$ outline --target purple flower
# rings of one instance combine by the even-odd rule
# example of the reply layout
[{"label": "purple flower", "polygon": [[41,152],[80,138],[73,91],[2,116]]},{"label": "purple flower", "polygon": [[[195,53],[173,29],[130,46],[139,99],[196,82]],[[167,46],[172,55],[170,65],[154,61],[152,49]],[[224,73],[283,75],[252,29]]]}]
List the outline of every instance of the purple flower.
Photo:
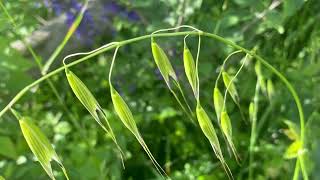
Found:
[{"label": "purple flower", "polygon": [[[95,38],[103,33],[103,29],[100,28],[99,23],[106,23],[110,22],[113,16],[118,16],[122,18],[125,18],[130,21],[136,22],[141,19],[139,15],[136,11],[132,10],[128,10],[125,6],[123,6],[115,1],[108,1],[103,4],[102,11],[98,17],[94,18],[90,11],[85,11],[81,22],[75,32],[75,36],[83,43],[87,45],[92,45]],[[68,27],[72,25],[76,18],[78,14],[81,10],[83,5],[81,4],[79,0],[69,0],[65,1],[61,0],[44,0],[45,6],[52,8],[53,12],[57,15],[61,15],[62,13],[66,13],[66,18],[65,22]],[[111,29],[113,37],[116,33],[115,29]]]},{"label": "purple flower", "polygon": [[70,6],[76,10],[78,12],[82,11],[81,10],[82,6],[80,3],[75,0],[71,0],[70,5]]},{"label": "purple flower", "polygon": [[118,4],[115,2],[108,2],[108,3],[104,5],[104,8],[105,12],[109,13],[110,14],[115,14],[120,12],[123,11],[123,7],[122,7]]},{"label": "purple flower", "polygon": [[127,18],[131,21],[139,21],[140,19],[140,18],[139,14],[135,11],[132,10],[127,13]]},{"label": "purple flower", "polygon": [[139,21],[140,19],[140,17],[136,11],[130,10],[130,11],[128,10],[124,7],[113,1],[111,2],[107,2],[109,3],[104,4],[104,14],[107,15],[113,14],[118,15],[123,18],[127,18],[130,21]]}]

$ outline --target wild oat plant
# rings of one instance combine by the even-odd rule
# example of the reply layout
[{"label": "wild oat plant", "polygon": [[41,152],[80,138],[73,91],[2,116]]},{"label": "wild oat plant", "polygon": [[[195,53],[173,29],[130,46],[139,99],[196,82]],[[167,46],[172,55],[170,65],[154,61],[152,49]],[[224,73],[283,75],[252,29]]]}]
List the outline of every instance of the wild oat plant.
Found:
[{"label": "wild oat plant", "polygon": [[[151,45],[150,49],[155,63],[161,74],[169,92],[173,95],[173,99],[178,103],[187,118],[202,131],[204,137],[211,146],[215,157],[211,160],[220,162],[221,168],[229,179],[236,179],[238,174],[233,174],[225,159],[226,152],[222,152],[221,140],[223,140],[233,154],[236,161],[240,167],[244,161],[249,161],[248,174],[248,179],[253,179],[254,147],[257,141],[256,134],[256,129],[259,95],[265,95],[273,102],[275,89],[271,80],[266,80],[261,71],[262,67],[267,69],[281,80],[292,95],[298,110],[300,122],[300,127],[289,120],[284,122],[288,125],[286,133],[293,142],[284,153],[284,158],[297,160],[293,176],[295,180],[299,179],[301,171],[303,179],[308,179],[305,162],[305,157],[307,150],[305,139],[304,116],[299,97],[293,87],[283,75],[264,59],[255,53],[255,50],[249,50],[215,34],[204,32],[191,26],[185,25],[173,28],[159,30],[151,34],[138,37],[118,42],[112,42],[90,52],[71,54],[63,59],[63,66],[47,73],[51,64],[65,43],[74,31],[82,17],[83,11],[79,16],[79,20],[71,28],[64,43],[46,65],[39,67],[42,71],[42,77],[22,89],[7,105],[0,113],[1,118],[9,109],[18,120],[24,137],[28,145],[40,164],[51,179],[55,179],[51,164],[52,160],[56,161],[61,167],[66,179],[70,179],[61,159],[46,136],[30,117],[23,116],[23,112],[17,112],[14,107],[15,103],[27,93],[33,87],[45,81],[50,82],[49,78],[64,71],[71,91],[92,117],[112,140],[119,153],[119,159],[122,163],[125,171],[126,157],[117,141],[117,136],[114,132],[105,112],[94,95],[85,84],[70,68],[93,57],[111,50],[115,49],[107,79],[109,83],[109,89],[105,89],[106,95],[111,97],[115,113],[123,124],[132,134],[150,159],[155,169],[163,179],[170,179],[170,173],[165,171],[162,164],[158,163],[140,132],[135,120],[135,112],[131,111],[130,106],[119,93],[112,82],[112,71],[115,66],[118,49],[138,41],[150,41]],[[218,41],[236,50],[228,55],[221,66],[216,82],[212,82],[212,106],[205,106],[201,102],[202,89],[200,87],[200,80],[198,68],[200,62],[201,38]],[[177,75],[166,53],[157,42],[161,37],[182,37],[184,48],[180,50],[183,54],[183,65],[185,74],[193,94],[194,108],[186,97],[186,93],[181,86]],[[235,80],[246,63],[254,66],[257,78],[254,97],[248,108],[248,112],[244,113],[240,106],[241,100]],[[251,128],[251,135],[249,151],[249,158],[242,159],[243,155],[239,154],[234,142],[233,121],[240,121]],[[234,54],[243,54],[240,67],[234,75],[227,71],[225,64]],[[237,106],[241,116],[234,119],[229,118],[226,101],[231,101]],[[198,37],[198,47],[195,59],[188,46],[188,38]],[[67,64],[68,58],[82,56],[82,57]],[[213,106],[217,115],[212,115],[207,112]],[[186,31],[176,31],[181,29],[191,29]],[[216,117],[216,122],[211,118]],[[218,132],[222,133],[221,137]]]}]

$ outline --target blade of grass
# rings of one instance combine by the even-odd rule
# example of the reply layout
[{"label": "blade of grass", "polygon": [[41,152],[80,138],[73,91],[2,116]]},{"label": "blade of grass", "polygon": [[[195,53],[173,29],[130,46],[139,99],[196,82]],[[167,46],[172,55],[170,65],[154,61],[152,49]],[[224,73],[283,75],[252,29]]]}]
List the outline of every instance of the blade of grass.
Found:
[{"label": "blade of grass", "polygon": [[80,24],[82,20],[85,11],[86,11],[88,4],[89,0],[87,0],[81,9],[79,13],[76,18],[72,24],[69,28],[66,35],[65,36],[63,40],[54,51],[49,58],[46,63],[45,63],[41,72],[43,75],[47,74],[48,71],[50,67],[60,53],[64,48],[67,43],[74,33]]}]

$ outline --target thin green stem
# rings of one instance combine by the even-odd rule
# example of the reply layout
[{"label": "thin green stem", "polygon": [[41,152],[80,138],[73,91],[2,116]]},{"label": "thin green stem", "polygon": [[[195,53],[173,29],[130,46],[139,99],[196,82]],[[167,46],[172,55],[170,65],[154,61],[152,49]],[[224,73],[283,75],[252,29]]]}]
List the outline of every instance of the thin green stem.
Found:
[{"label": "thin green stem", "polygon": [[[109,50],[118,47],[116,46],[121,46],[153,37],[165,37],[180,36],[184,36],[188,34],[193,35],[200,35],[212,38],[234,48],[243,51],[251,56],[255,58],[259,61],[268,69],[276,75],[285,85],[288,89],[292,96],[296,104],[298,111],[299,115],[301,132],[300,131],[303,147],[305,147],[305,122],[303,109],[298,95],[290,82],[276,69],[265,60],[254,52],[253,52],[238,45],[233,42],[215,34],[204,32],[198,32],[186,31],[184,32],[163,33],[155,34],[151,34],[138,37],[122,41],[118,44],[109,46],[77,60],[71,63],[56,69],[38,79],[24,88],[6,105],[4,109],[2,109],[0,113],[0,117],[11,107],[29,90],[36,85],[47,79],[52,76],[62,71],[67,67],[70,67],[80,63]],[[304,178],[308,179],[307,171],[304,164],[303,155],[299,155],[299,159]]]},{"label": "thin green stem", "polygon": [[221,76],[222,72],[224,69],[224,67],[226,63],[230,58],[232,56],[238,53],[242,52],[242,50],[239,50],[235,51],[231,53],[225,58],[221,67],[217,78],[215,82],[215,86],[217,89],[218,82]]},{"label": "thin green stem", "polygon": [[184,106],[181,102],[177,95],[176,94],[172,89],[169,89],[170,91],[173,95],[176,100],[184,112],[188,117],[191,122],[191,123],[195,124],[194,123],[192,116],[192,111],[190,110],[191,111],[191,115],[190,115]]},{"label": "thin green stem", "polygon": [[251,132],[250,140],[249,151],[249,178],[247,179],[251,180],[253,179],[253,175],[254,173],[253,169],[254,157],[254,148],[257,136],[256,123],[257,125],[257,118],[259,98],[260,87],[259,84],[259,80],[257,80],[255,91],[254,100],[253,99],[254,107],[254,113],[252,121]]},{"label": "thin green stem", "polygon": [[294,180],[298,180],[299,178],[300,167],[299,164],[300,166],[299,160],[298,158],[296,162],[295,169],[293,179]]},{"label": "thin green stem", "polygon": [[110,84],[113,84],[111,82],[111,78],[114,65],[114,64],[116,57],[119,47],[120,46],[116,47],[116,49],[115,49],[111,64],[108,78]]},{"label": "thin green stem", "polygon": [[[224,95],[224,101],[222,110],[224,110],[225,107],[227,94],[230,87],[233,82],[239,74],[243,68],[243,67],[245,63],[248,58],[247,59],[247,55],[246,55],[244,60],[240,67],[233,78],[232,78],[226,88]],[[236,102],[237,105],[240,109],[240,106],[238,102]]]}]

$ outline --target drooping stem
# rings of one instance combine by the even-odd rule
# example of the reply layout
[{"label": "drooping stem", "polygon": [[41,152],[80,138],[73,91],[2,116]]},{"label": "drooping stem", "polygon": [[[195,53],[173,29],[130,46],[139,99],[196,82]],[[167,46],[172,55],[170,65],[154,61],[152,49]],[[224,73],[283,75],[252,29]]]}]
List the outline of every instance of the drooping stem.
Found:
[{"label": "drooping stem", "polygon": [[[77,60],[73,62],[48,73],[24,88],[6,105],[4,109],[2,109],[0,113],[0,117],[22,97],[29,90],[36,85],[47,79],[52,76],[62,71],[67,67],[70,67],[80,63],[109,50],[118,47],[116,46],[121,46],[153,37],[167,37],[180,36],[184,36],[188,34],[193,35],[199,35],[208,37],[214,39],[232,47],[236,49],[241,50],[260,61],[263,65],[277,76],[286,86],[293,97],[297,107],[299,115],[300,123],[300,127],[301,129],[300,134],[303,147],[305,147],[305,124],[303,108],[298,95],[290,82],[276,69],[265,60],[254,52],[251,51],[238,45],[233,42],[215,34],[200,31],[202,32],[185,31],[185,32],[160,33],[156,34],[151,34],[138,37],[122,41],[114,45],[109,46]],[[308,177],[304,162],[303,154],[298,156],[300,163],[302,172],[304,179],[308,179]]]},{"label": "drooping stem", "polygon": [[251,128],[250,142],[249,149],[249,178],[247,179],[252,180],[253,178],[253,173],[254,153],[254,148],[256,140],[257,134],[256,126],[257,122],[257,118],[259,98],[260,89],[259,80],[257,79],[256,87],[255,89],[255,93],[253,101],[254,105],[254,111]]}]

